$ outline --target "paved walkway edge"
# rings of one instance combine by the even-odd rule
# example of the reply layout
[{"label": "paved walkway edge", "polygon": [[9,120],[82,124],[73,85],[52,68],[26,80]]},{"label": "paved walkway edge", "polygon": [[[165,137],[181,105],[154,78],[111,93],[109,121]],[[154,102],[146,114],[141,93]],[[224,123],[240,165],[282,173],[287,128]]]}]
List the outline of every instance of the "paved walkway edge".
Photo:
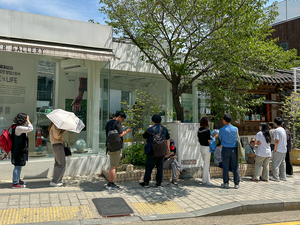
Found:
[{"label": "paved walkway edge", "polygon": [[284,201],[275,199],[266,200],[240,201],[212,207],[187,213],[173,214],[150,215],[144,216],[139,216],[143,221],[166,220],[173,219],[190,218],[195,217],[214,216],[233,215],[248,214],[259,213],[274,212],[294,210],[300,210],[300,198],[296,199],[288,199]]}]

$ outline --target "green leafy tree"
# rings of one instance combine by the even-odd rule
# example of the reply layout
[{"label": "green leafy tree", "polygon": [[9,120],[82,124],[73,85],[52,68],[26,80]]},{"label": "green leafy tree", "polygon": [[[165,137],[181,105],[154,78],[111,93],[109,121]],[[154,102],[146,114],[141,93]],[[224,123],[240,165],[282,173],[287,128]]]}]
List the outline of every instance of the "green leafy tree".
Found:
[{"label": "green leafy tree", "polygon": [[283,118],[287,125],[290,131],[293,138],[293,147],[295,147],[300,148],[300,136],[299,132],[300,126],[300,93],[296,93],[294,92],[290,95],[288,95],[284,96],[284,101],[282,102],[283,104],[281,107],[282,114]]},{"label": "green leafy tree", "polygon": [[[276,45],[275,40],[270,40],[271,29],[270,25],[277,14],[275,4],[265,8],[267,0],[138,0],[100,0],[100,4],[105,4],[99,11],[107,15],[109,19],[106,23],[112,27],[115,34],[131,40],[144,54],[143,59],[152,64],[172,86],[173,103],[176,111],[177,119],[183,121],[184,116],[183,108],[180,102],[180,97],[193,82],[198,79],[202,80],[216,99],[230,98],[226,105],[226,110],[231,110],[232,104],[236,104],[232,97],[244,97],[236,90],[255,87],[256,78],[253,74],[271,73],[274,68],[290,68],[296,58],[296,50],[284,51]],[[214,86],[217,79],[221,87],[229,87],[219,93]],[[234,86],[230,84],[234,80]]]},{"label": "green leafy tree", "polygon": [[160,96],[152,95],[154,94],[149,94],[146,90],[142,90],[142,91],[137,90],[137,95],[135,104],[133,106],[127,105],[127,101],[122,103],[127,106],[124,111],[128,117],[125,122],[124,125],[129,127],[132,128],[132,132],[133,136],[132,138],[133,143],[135,143],[139,141],[144,141],[141,137],[144,132],[148,127],[151,123],[151,116],[155,114],[161,114],[163,111],[162,101]]},{"label": "green leafy tree", "polygon": [[153,94],[149,94],[145,89],[141,91],[137,90],[137,94],[136,101],[134,106],[127,105],[127,102],[121,102],[128,106],[124,111],[126,114],[128,116],[124,125],[132,128],[132,140],[131,145],[124,150],[124,157],[123,163],[131,163],[135,165],[144,165],[146,156],[144,153],[144,140],[142,135],[151,123],[151,116],[155,114],[165,114],[163,105],[162,107],[162,102],[161,97]]}]

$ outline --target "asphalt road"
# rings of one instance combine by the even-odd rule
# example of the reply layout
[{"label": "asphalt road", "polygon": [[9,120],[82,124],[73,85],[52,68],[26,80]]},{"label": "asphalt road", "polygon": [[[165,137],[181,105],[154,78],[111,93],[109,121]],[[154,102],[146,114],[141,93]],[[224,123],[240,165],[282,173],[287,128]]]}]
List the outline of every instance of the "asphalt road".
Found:
[{"label": "asphalt road", "polygon": [[113,224],[120,224],[143,225],[154,224],[161,225],[196,225],[200,224],[211,225],[246,225],[269,224],[276,224],[293,225],[300,224],[300,211],[286,211],[284,212],[263,213],[257,214],[248,214],[232,216],[225,216],[205,217],[193,218],[189,219],[169,220],[160,221],[142,222],[141,221],[132,223],[120,222]]}]

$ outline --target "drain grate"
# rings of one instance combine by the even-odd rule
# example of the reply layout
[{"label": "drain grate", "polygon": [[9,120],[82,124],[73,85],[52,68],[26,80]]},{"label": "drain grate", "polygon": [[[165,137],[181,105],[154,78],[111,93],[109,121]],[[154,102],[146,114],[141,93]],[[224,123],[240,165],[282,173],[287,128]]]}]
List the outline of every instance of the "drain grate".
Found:
[{"label": "drain grate", "polygon": [[110,217],[127,216],[133,213],[133,211],[123,198],[115,197],[117,198],[100,198],[92,199],[92,200],[100,215],[104,217]]}]

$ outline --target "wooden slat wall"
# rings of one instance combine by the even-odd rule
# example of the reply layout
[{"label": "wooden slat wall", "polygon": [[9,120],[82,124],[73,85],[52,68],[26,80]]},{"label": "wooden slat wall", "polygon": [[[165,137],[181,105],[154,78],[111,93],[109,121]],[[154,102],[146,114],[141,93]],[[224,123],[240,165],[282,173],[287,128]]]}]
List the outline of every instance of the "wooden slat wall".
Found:
[{"label": "wooden slat wall", "polygon": [[272,28],[276,30],[272,33],[272,38],[279,38],[279,39],[278,43],[287,42],[288,42],[289,48],[289,49],[293,49],[293,48],[297,49],[298,53],[298,57],[300,54],[300,18],[294,20],[279,24],[272,27]]}]

